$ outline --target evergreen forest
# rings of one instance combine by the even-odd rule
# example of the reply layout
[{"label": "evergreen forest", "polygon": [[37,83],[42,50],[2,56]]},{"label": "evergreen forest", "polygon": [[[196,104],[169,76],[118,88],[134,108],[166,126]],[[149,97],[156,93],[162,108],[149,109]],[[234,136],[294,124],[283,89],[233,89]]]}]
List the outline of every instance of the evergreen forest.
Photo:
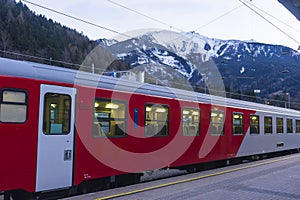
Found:
[{"label": "evergreen forest", "polygon": [[71,29],[41,15],[38,15],[30,10],[26,5],[21,2],[17,2],[14,0],[0,0],[0,56],[16,59],[27,60],[49,64],[49,62],[62,61],[54,64],[66,66],[66,63],[81,64],[88,53],[97,45],[97,41],[92,41],[86,36],[73,29]]}]

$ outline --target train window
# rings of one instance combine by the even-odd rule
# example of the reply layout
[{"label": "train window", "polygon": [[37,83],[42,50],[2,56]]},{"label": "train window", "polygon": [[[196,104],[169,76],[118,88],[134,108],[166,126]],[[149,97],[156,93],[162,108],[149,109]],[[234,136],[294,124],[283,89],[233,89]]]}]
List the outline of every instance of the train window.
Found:
[{"label": "train window", "polygon": [[146,104],[145,107],[145,136],[149,137],[150,136],[167,136],[169,133],[169,109],[166,105],[154,104]]},{"label": "train window", "polygon": [[126,105],[124,102],[118,101],[114,101],[107,99],[96,99],[94,105],[94,120],[92,126],[92,135],[95,137],[121,137],[126,135]]},{"label": "train window", "polygon": [[189,108],[183,108],[182,113],[182,129],[183,135],[188,136],[195,136],[199,135],[200,119],[200,111],[199,109]]},{"label": "train window", "polygon": [[273,127],[272,129],[273,126],[272,125],[272,117],[268,116],[265,116],[264,119],[264,130],[265,134],[272,134]]},{"label": "train window", "polygon": [[289,118],[287,120],[286,118],[287,124],[287,133],[293,133],[293,122],[292,124],[293,120]]},{"label": "train window", "polygon": [[260,132],[259,119],[259,115],[250,115],[250,134],[259,134]]},{"label": "train window", "polygon": [[69,133],[70,131],[70,127],[71,105],[71,98],[69,95],[53,93],[46,93],[44,99],[44,103],[43,130],[44,134],[49,135],[65,135]]},{"label": "train window", "polygon": [[244,115],[240,113],[232,113],[232,133],[235,135],[240,135],[244,134]]},{"label": "train window", "polygon": [[224,135],[224,122],[225,116],[223,111],[213,110],[211,112],[211,118],[210,131],[211,135]]},{"label": "train window", "polygon": [[300,120],[297,120],[296,118],[296,133],[300,133]]},{"label": "train window", "polygon": [[284,129],[283,126],[283,118],[276,118],[276,130],[277,134],[283,134]]},{"label": "train window", "polygon": [[22,91],[7,90],[3,90],[1,93],[0,102],[0,121],[6,123],[23,123],[26,121],[27,117],[27,96],[26,92]]}]

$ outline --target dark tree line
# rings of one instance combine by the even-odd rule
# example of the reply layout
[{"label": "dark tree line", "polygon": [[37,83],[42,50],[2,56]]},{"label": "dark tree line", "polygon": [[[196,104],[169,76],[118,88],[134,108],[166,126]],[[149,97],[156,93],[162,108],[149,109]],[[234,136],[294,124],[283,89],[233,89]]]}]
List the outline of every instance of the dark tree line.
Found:
[{"label": "dark tree line", "polygon": [[45,58],[44,62],[49,62],[49,60],[57,60],[70,63],[81,64],[86,56],[97,44],[95,41],[92,41],[87,37],[73,29],[68,28],[41,15],[37,15],[21,2],[16,2],[13,0],[0,0],[0,46],[1,56],[10,57],[18,59],[22,59],[31,60],[39,62],[36,58],[26,58],[6,53],[11,52]]}]

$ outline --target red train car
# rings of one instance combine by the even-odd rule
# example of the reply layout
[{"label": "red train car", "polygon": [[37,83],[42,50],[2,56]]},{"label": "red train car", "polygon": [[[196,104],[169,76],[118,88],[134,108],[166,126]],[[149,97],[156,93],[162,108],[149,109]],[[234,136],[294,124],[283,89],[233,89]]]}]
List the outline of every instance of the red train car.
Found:
[{"label": "red train car", "polygon": [[92,184],[100,187],[137,182],[144,171],[168,167],[194,169],[196,164],[300,148],[300,112],[298,111],[202,94],[154,85],[139,83],[52,66],[0,58],[0,191],[4,191],[7,196],[12,195],[16,199],[24,199],[26,194],[32,198],[50,191],[68,189],[86,191]]}]

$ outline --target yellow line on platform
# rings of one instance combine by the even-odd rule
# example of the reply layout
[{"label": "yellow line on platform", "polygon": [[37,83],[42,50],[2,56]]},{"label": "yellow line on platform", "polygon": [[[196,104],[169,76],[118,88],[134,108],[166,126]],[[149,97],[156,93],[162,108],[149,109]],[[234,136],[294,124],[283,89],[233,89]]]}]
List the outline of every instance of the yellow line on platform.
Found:
[{"label": "yellow line on platform", "polygon": [[134,190],[127,192],[116,194],[108,196],[102,197],[95,199],[96,200],[106,200],[108,199],[120,197],[137,193],[148,191],[155,189],[156,189],[169,186],[193,181],[206,178],[224,174],[233,172],[241,170],[255,167],[259,166],[273,163],[281,161],[286,160],[297,157],[299,157],[300,155],[293,155],[295,156],[291,156],[277,159],[263,162],[242,167],[235,168],[218,172],[210,174],[200,176],[192,178],[185,179],[173,182],[171,182],[154,186],[136,190]]}]

